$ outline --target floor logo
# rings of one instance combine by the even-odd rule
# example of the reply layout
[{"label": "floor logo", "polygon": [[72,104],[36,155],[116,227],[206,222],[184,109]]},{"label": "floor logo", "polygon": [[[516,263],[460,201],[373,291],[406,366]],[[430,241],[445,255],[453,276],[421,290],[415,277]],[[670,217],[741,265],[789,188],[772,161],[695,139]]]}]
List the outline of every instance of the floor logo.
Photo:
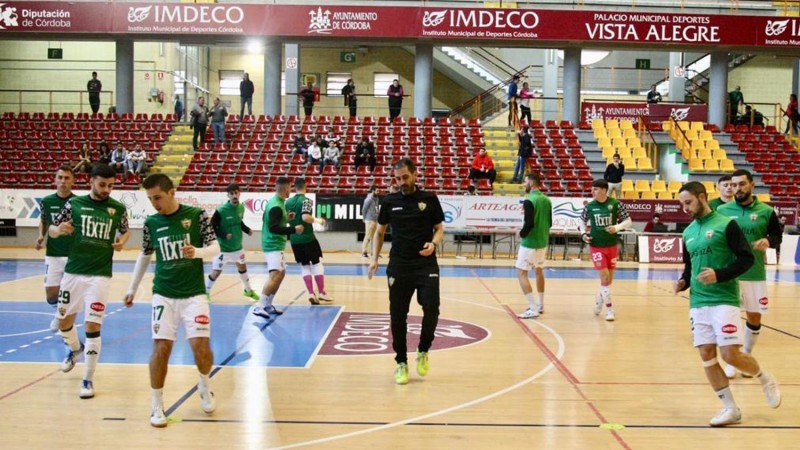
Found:
[{"label": "floor logo", "polygon": [[[391,345],[391,327],[389,314],[363,313],[356,313],[344,312],[337,320],[327,338],[319,354],[324,355],[366,355],[389,354],[393,353]],[[433,350],[457,347],[473,344],[487,339],[490,334],[488,330],[480,326],[464,322],[440,318],[436,330]],[[412,353],[417,348],[421,327],[421,316],[409,316],[408,331],[408,348]]]}]

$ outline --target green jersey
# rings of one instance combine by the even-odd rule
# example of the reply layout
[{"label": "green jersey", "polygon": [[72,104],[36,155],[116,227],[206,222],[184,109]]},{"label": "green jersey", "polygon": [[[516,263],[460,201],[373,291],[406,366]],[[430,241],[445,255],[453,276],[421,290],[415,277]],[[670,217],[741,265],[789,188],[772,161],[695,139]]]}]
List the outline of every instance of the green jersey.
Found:
[{"label": "green jersey", "polygon": [[619,223],[628,219],[629,215],[624,205],[614,198],[608,197],[606,201],[601,203],[595,200],[588,203],[585,207],[582,213],[581,218],[584,223],[590,224],[591,246],[601,248],[614,246],[618,244],[618,235],[609,233],[605,229],[605,228]]},{"label": "green jersey", "polygon": [[66,274],[112,277],[113,246],[117,233],[122,234],[128,232],[128,220],[125,206],[115,199],[110,198],[100,201],[92,199],[89,195],[72,197],[53,220],[53,225],[57,226],[66,221],[71,221],[74,228],[72,235],[72,244],[65,269]]},{"label": "green jersey", "polygon": [[292,244],[304,244],[312,242],[316,239],[314,233],[312,224],[304,222],[302,218],[303,214],[313,215],[313,201],[302,194],[298,194],[286,201],[285,206],[287,212],[294,212],[295,216],[289,223],[290,226],[303,225],[303,232],[298,234],[291,234],[290,239]]},{"label": "green jersey", "polygon": [[[737,223],[714,211],[692,222],[683,232],[685,269],[681,278],[691,290],[690,295],[690,307],[695,308],[707,306],[726,305],[739,306],[740,302],[739,286],[736,277],[745,272],[753,264],[753,256],[748,243]],[[718,282],[711,284],[702,284],[696,277],[706,268],[715,269]]]},{"label": "green jersey", "polygon": [[[67,201],[76,196],[71,193],[68,197],[62,198],[55,193],[41,198],[40,205],[41,221],[47,226],[51,225],[57,215],[63,208]],[[47,237],[46,248],[46,256],[57,257],[65,257],[69,256],[70,250],[72,243],[72,236],[67,235],[56,238]]]},{"label": "green jersey", "polygon": [[[751,246],[754,242],[771,236],[770,242],[776,239],[780,244],[781,232],[778,220],[773,208],[754,197],[749,205],[743,206],[734,201],[725,204],[716,211],[721,215],[729,217],[737,222]],[[755,262],[749,270],[739,277],[739,280],[748,281],[766,281],[765,252],[754,250]]]},{"label": "green jersey", "polygon": [[[227,202],[216,210],[212,219],[212,226],[218,238],[221,252],[234,252],[242,250],[243,231],[250,229],[243,224],[244,206],[242,202],[235,206]],[[226,238],[228,234],[232,235],[230,239]]]},{"label": "green jersey", "polygon": [[214,243],[215,236],[206,213],[202,209],[181,204],[178,210],[170,215],[155,214],[146,218],[143,229],[142,250],[145,254],[156,253],[155,277],[153,284],[153,293],[173,299],[185,299],[193,296],[206,294],[203,262],[201,258],[185,258],[182,253],[184,242],[188,239],[192,246],[200,248]]},{"label": "green jersey", "polygon": [[[523,203],[525,214],[523,229],[521,233],[522,238],[521,245],[527,248],[534,249],[547,248],[549,241],[549,234],[552,223],[552,205],[550,199],[538,190],[532,190]],[[531,215],[526,202],[529,202],[532,207]]]},{"label": "green jersey", "polygon": [[[284,251],[288,234],[287,230],[287,212],[285,206],[285,200],[276,194],[269,202],[263,213],[262,220],[262,248],[263,252]],[[274,220],[275,221],[273,230],[270,232],[270,223]],[[273,208],[281,214],[272,213]]]},{"label": "green jersey", "polygon": [[716,211],[719,207],[727,203],[723,201],[721,197],[718,197],[714,199],[710,201],[709,200],[709,205],[712,211]]}]

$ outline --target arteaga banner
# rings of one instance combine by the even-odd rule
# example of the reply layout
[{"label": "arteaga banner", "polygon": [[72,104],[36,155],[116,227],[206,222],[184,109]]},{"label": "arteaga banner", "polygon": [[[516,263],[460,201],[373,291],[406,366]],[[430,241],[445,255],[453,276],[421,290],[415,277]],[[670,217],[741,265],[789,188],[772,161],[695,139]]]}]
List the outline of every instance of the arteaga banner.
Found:
[{"label": "arteaga banner", "polygon": [[162,36],[232,35],[252,37],[331,38],[368,38],[437,41],[499,41],[537,43],[543,46],[570,43],[627,43],[653,47],[667,44],[672,45],[714,47],[797,47],[800,43],[800,18],[778,18],[763,16],[664,13],[535,9],[423,7],[243,4],[80,2],[34,2],[0,2],[0,34],[21,35],[28,33],[59,33]]},{"label": "arteaga banner", "polygon": [[585,121],[590,123],[594,120],[604,120],[608,119],[627,120],[637,123],[640,116],[650,120],[663,121],[670,117],[678,121],[684,120],[689,121],[706,121],[708,117],[708,105],[692,104],[673,104],[667,103],[647,104],[644,99],[639,103],[609,102],[599,102],[589,101],[581,103],[581,121]]}]

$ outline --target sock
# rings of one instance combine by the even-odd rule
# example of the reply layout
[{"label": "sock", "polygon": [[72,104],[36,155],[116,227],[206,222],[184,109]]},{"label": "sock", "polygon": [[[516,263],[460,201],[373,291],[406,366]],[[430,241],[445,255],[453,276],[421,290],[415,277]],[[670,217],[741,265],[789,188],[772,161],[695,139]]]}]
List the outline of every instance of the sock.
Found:
[{"label": "sock", "polygon": [[73,326],[66,330],[61,330],[61,334],[65,344],[72,351],[76,351],[80,349],[80,342],[78,337],[76,328]]},{"label": "sock", "polygon": [[767,375],[763,370],[759,370],[759,373],[754,375],[759,381],[762,385],[766,384],[770,379]]},{"label": "sock", "polygon": [[93,378],[96,368],[101,348],[101,338],[99,334],[95,337],[88,337],[88,332],[85,347],[85,366],[84,379],[91,381]]},{"label": "sock", "polygon": [[529,309],[534,310],[536,310],[536,306],[534,294],[532,292],[530,293],[524,294],[524,296],[528,304]]},{"label": "sock", "polygon": [[159,389],[151,389],[151,408],[154,409],[158,408],[163,410],[163,388]]},{"label": "sock", "polygon": [[610,289],[609,286],[601,286],[600,292],[601,298],[607,308],[611,308],[612,306]]},{"label": "sock", "polygon": [[272,305],[272,303],[274,298],[274,294],[269,295],[263,294],[261,294],[259,301],[259,306],[263,308],[267,308]]},{"label": "sock", "polygon": [[215,280],[212,280],[210,276],[208,276],[205,285],[206,291],[209,293],[215,282]]},{"label": "sock", "polygon": [[243,272],[239,272],[239,276],[245,291],[252,291],[252,288],[249,281],[249,276],[247,271],[246,270]]},{"label": "sock", "polygon": [[719,390],[715,392],[720,400],[721,400],[723,404],[726,409],[736,409],[737,407],[732,392],[729,386]]},{"label": "sock", "polygon": [[312,275],[304,275],[303,278],[306,288],[310,296],[311,295],[315,295],[313,282]]},{"label": "sock", "polygon": [[760,334],[761,325],[754,325],[746,321],[745,335],[744,340],[743,352],[750,354],[752,350],[756,343]]},{"label": "sock", "polygon": [[209,392],[210,388],[210,383],[209,374],[198,373],[198,391],[203,394]]},{"label": "sock", "polygon": [[320,262],[313,265],[312,269],[318,290],[321,293],[326,293],[325,287],[324,276],[324,265]]},{"label": "sock", "polygon": [[544,294],[543,292],[539,292],[538,295],[538,299],[539,305],[543,307],[544,301]]}]

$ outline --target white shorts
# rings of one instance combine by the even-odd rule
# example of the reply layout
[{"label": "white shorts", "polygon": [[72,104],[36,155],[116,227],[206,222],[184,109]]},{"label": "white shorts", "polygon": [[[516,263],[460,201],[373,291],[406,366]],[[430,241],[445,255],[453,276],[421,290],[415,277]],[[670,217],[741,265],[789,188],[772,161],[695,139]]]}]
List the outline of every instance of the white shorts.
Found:
[{"label": "white shorts", "polygon": [[83,310],[85,314],[84,320],[102,325],[104,314],[109,293],[111,278],[99,276],[76,275],[67,273],[64,276],[60,287],[56,317],[60,319],[76,314]]},{"label": "white shorts", "polygon": [[246,263],[245,254],[243,250],[232,252],[222,252],[212,260],[212,270],[222,270],[228,262],[233,262],[240,265]]},{"label": "white shorts", "polygon": [[285,271],[286,267],[284,257],[284,252],[280,251],[272,251],[264,254],[267,266],[268,272],[275,271]]},{"label": "white shorts", "polygon": [[45,262],[46,272],[44,284],[45,287],[49,287],[60,286],[62,279],[63,279],[65,267],[68,259],[67,257],[63,257],[45,256]]},{"label": "white shorts", "polygon": [[152,327],[152,338],[176,341],[179,324],[182,322],[187,339],[210,337],[210,307],[205,295],[198,295],[184,299],[174,299],[155,294],[152,300],[153,314],[151,319]]},{"label": "white shorts", "polygon": [[522,246],[520,246],[518,252],[518,257],[515,266],[518,269],[526,271],[530,271],[534,267],[543,267],[546,257],[546,248],[533,249]]},{"label": "white shorts", "polygon": [[694,347],[710,344],[715,344],[720,347],[732,345],[743,345],[743,334],[739,308],[729,305],[717,305],[697,308],[690,308],[690,319],[692,328]]},{"label": "white shorts", "polygon": [[768,311],[768,305],[769,301],[767,295],[766,281],[739,281],[740,292],[741,296],[741,310],[752,313],[759,313],[764,316]]}]

